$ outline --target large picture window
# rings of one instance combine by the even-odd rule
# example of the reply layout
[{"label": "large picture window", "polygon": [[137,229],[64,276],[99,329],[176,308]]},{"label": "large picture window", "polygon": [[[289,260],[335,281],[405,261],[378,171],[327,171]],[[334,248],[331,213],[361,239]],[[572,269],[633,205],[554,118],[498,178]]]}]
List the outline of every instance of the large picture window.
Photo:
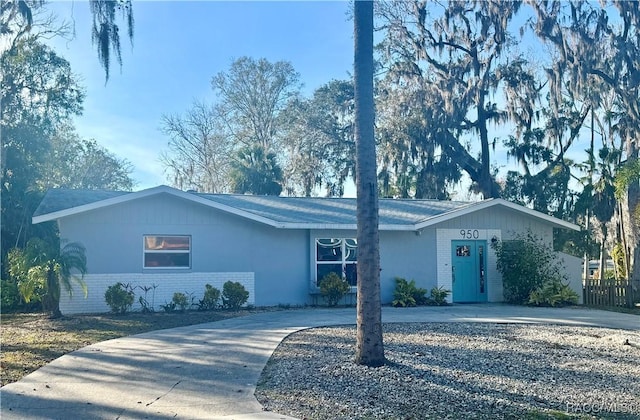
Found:
[{"label": "large picture window", "polygon": [[347,281],[352,286],[357,286],[357,243],[356,239],[350,238],[320,238],[316,240],[316,285],[319,286],[320,281],[329,273],[334,272]]},{"label": "large picture window", "polygon": [[144,235],[144,268],[190,268],[191,264],[191,236],[165,235]]}]

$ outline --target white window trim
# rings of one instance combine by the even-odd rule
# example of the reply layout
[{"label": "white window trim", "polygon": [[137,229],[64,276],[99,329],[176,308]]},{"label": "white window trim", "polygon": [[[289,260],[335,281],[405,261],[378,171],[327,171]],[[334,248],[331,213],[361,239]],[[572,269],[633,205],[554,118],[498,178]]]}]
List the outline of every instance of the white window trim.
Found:
[{"label": "white window trim", "polygon": [[[144,234],[142,238],[143,242],[142,247],[143,247],[142,258],[142,268],[145,270],[190,270],[192,266],[192,239],[191,235],[165,234]],[[145,242],[146,237],[184,237],[188,238],[189,244],[189,250],[148,250],[144,247],[146,246]],[[189,266],[175,266],[153,267],[149,267],[145,266],[145,257],[147,253],[162,254],[162,253],[171,254],[189,254]]]}]

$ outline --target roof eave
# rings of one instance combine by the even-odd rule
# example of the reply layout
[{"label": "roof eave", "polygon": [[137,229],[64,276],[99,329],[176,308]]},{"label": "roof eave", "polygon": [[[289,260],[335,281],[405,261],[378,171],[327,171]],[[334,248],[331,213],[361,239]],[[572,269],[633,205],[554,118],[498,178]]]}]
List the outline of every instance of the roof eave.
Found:
[{"label": "roof eave", "polygon": [[160,186],[136,192],[121,195],[112,198],[101,200],[86,204],[36,216],[32,217],[32,224],[36,224],[59,219],[81,213],[115,205],[136,199],[145,197],[163,192],[163,190],[171,187]]},{"label": "roof eave", "polygon": [[108,207],[130,201],[163,193],[201,204],[211,208],[215,208],[229,213],[238,215],[248,219],[275,227],[282,227],[282,223],[280,223],[271,219],[238,209],[206,199],[194,194],[189,193],[163,185],[103,200],[101,200],[91,203],[33,217],[31,223],[36,224],[59,219],[81,213]]}]

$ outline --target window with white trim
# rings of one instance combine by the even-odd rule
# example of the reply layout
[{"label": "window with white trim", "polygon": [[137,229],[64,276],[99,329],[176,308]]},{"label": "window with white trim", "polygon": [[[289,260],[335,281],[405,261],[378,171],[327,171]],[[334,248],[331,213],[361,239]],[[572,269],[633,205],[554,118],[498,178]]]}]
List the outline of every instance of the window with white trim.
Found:
[{"label": "window with white trim", "polygon": [[329,273],[334,272],[347,281],[352,286],[357,286],[357,240],[353,238],[319,238],[315,239],[316,249],[316,286],[318,286],[323,278]]},{"label": "window with white trim", "polygon": [[184,269],[190,268],[191,264],[191,237],[187,235],[144,235],[143,240],[143,252],[144,256],[143,267],[151,269],[157,268]]}]

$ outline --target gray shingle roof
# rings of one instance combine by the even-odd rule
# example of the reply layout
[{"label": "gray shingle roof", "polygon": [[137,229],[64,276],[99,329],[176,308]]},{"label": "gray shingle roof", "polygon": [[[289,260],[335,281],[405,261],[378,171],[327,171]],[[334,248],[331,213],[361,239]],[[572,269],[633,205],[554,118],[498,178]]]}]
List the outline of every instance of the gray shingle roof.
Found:
[{"label": "gray shingle roof", "polygon": [[[356,198],[327,198],[285,197],[238,195],[223,195],[197,194],[203,198],[279,222],[286,223],[356,225]],[[379,224],[398,225],[412,225],[427,219],[470,204],[466,202],[422,200],[379,199]]]},{"label": "gray shingle roof", "polygon": [[[285,197],[217,194],[187,193],[208,201],[280,223],[297,224],[356,225],[356,198],[319,198]],[[455,201],[379,199],[380,213],[380,225],[403,225],[410,226],[436,216],[467,206],[472,203]],[[59,189],[53,189],[48,192],[35,212],[34,217],[71,209],[75,207],[91,204],[97,204],[101,201],[133,193],[118,191],[102,191]]]},{"label": "gray shingle roof", "polygon": [[97,202],[131,193],[128,192],[118,191],[69,189],[59,188],[61,189],[53,189],[49,190],[33,214],[33,217],[68,209]]}]

